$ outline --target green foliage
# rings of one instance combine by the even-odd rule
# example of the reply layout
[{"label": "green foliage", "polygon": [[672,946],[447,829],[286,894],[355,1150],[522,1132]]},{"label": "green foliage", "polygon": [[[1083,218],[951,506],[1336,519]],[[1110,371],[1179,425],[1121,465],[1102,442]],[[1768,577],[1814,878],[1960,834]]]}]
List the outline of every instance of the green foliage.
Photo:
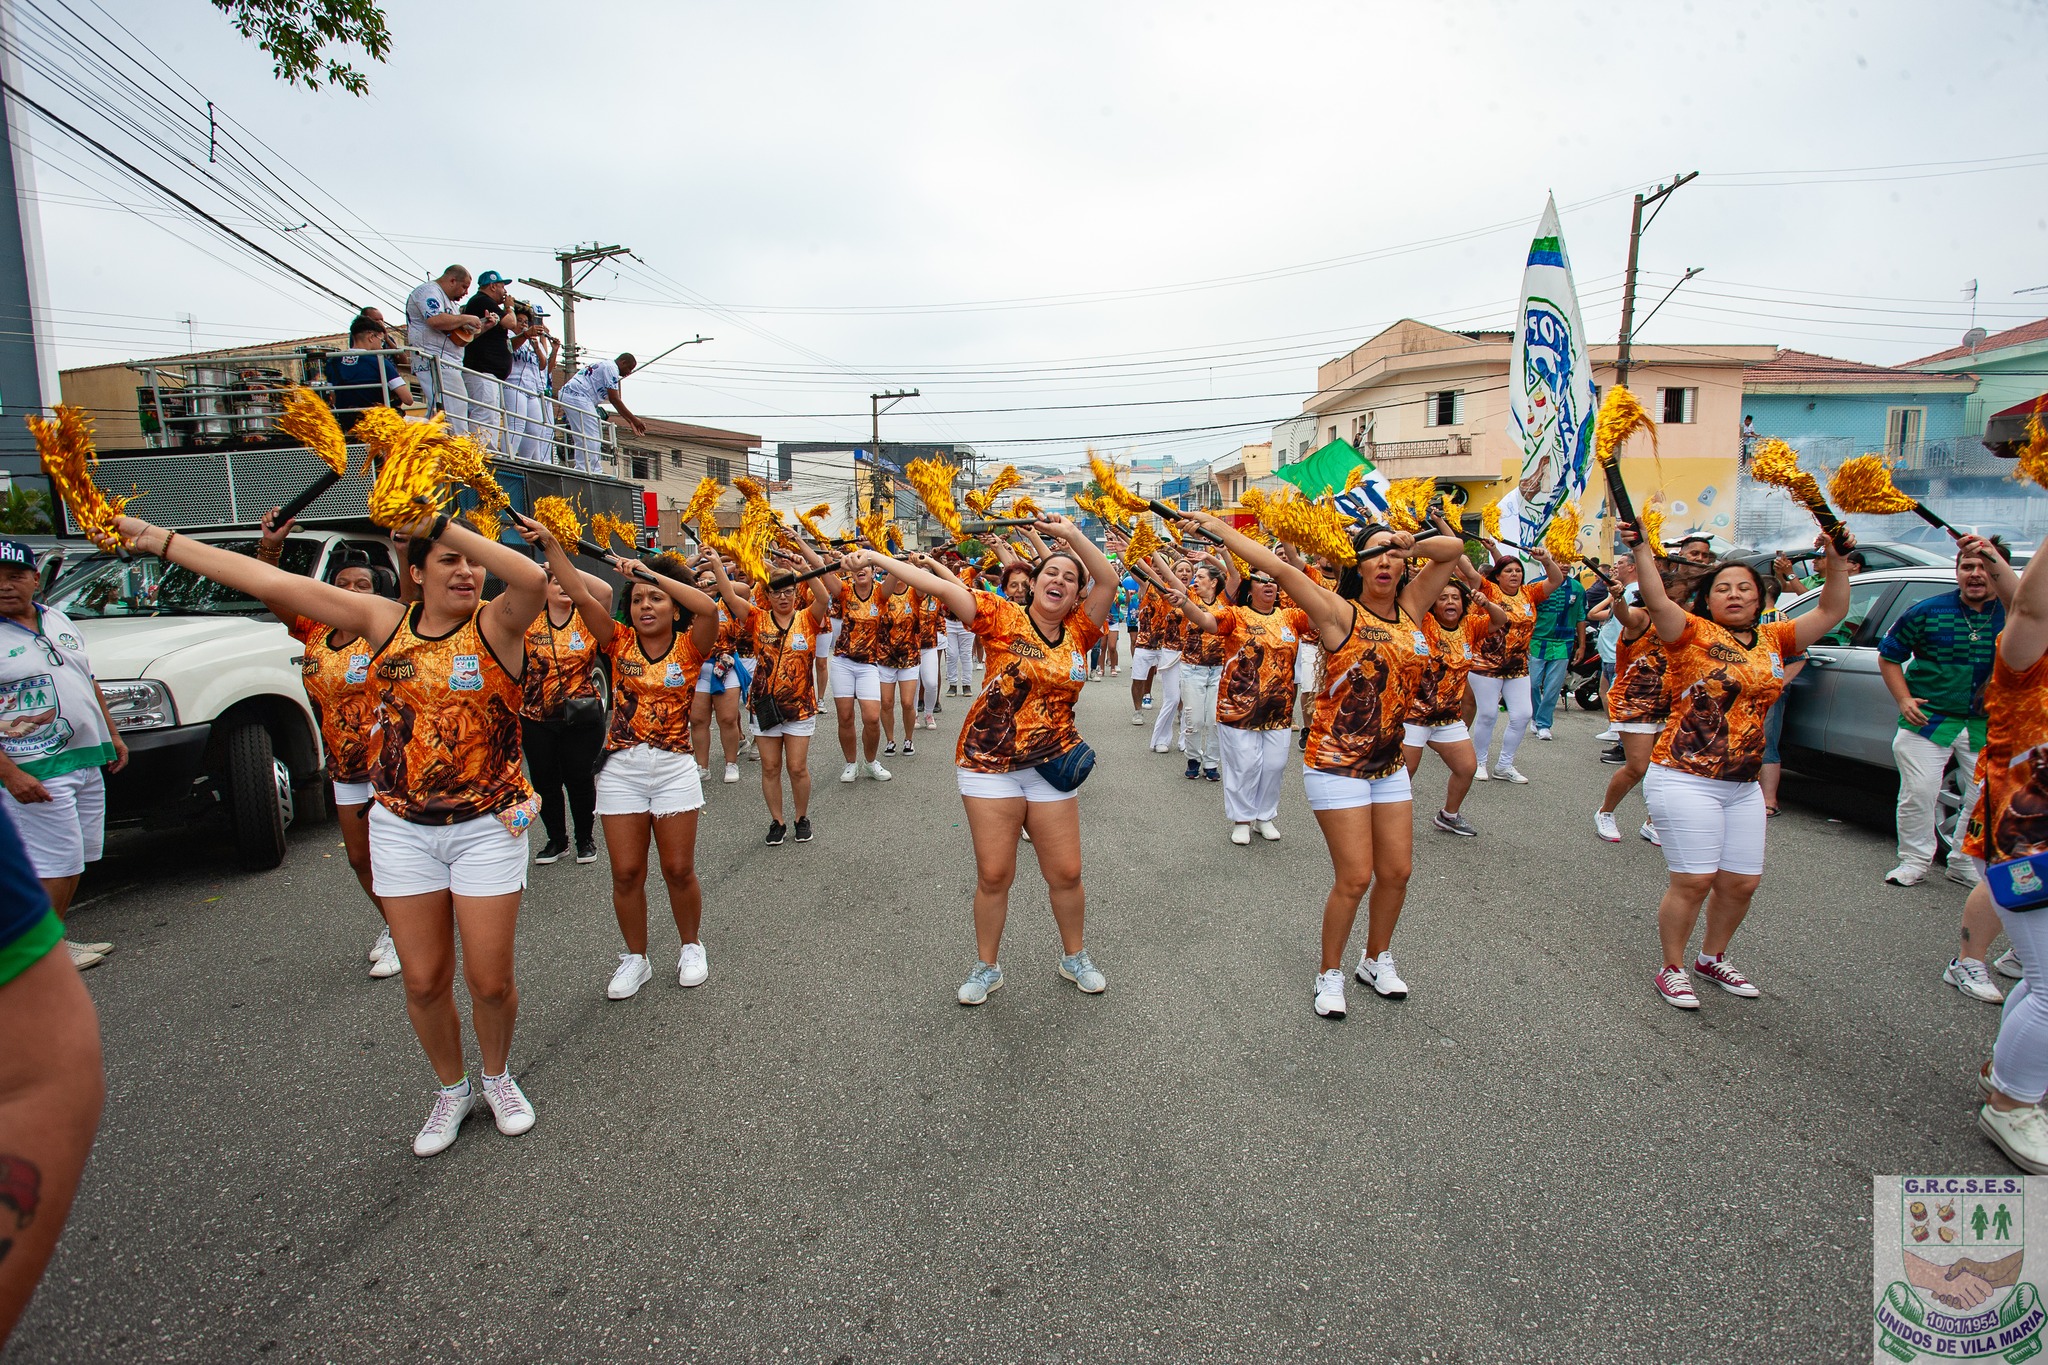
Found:
[{"label": "green foliage", "polygon": [[0,533],[15,535],[26,534],[48,534],[52,527],[48,495],[40,491],[16,486],[10,489],[4,501],[0,501]]},{"label": "green foliage", "polygon": [[358,97],[368,90],[367,77],[350,65],[326,54],[330,47],[344,45],[358,47],[374,61],[385,62],[391,42],[382,10],[371,0],[210,0],[214,7],[226,15],[243,38],[251,38],[274,59],[274,76],[283,81],[316,90],[330,84]]},{"label": "green foliage", "polygon": [[956,548],[963,558],[971,562],[976,562],[987,555],[989,551],[983,542],[977,537],[970,537],[959,542]]}]

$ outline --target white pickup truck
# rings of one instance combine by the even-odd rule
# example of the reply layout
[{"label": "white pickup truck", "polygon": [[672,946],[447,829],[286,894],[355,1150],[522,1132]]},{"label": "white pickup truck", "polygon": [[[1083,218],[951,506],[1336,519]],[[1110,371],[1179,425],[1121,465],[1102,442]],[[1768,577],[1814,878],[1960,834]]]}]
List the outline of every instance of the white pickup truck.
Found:
[{"label": "white pickup truck", "polygon": [[[227,815],[235,857],[248,868],[276,867],[285,855],[285,831],[295,817],[294,789],[318,781],[325,761],[320,737],[301,679],[301,646],[255,600],[150,557],[97,554],[68,566],[49,600],[80,625],[95,675],[132,757],[127,768],[109,778],[109,821],[182,822],[215,809]],[[329,580],[347,555],[368,555],[372,567],[395,575],[396,563],[389,542],[379,533],[317,530],[292,535],[284,548],[282,567]],[[253,532],[199,533],[200,539],[248,554],[256,547]]]}]

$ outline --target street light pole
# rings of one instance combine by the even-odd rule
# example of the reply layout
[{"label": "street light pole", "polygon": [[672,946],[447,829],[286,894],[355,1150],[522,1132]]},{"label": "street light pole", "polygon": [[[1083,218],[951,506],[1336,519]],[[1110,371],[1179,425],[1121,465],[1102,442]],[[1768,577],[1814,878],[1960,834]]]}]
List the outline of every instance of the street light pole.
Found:
[{"label": "street light pole", "polygon": [[1632,365],[1633,319],[1641,234],[1650,225],[1643,220],[1643,211],[1646,206],[1659,204],[1678,188],[1698,176],[1696,171],[1675,177],[1669,184],[1660,185],[1648,195],[1639,194],[1634,196],[1629,247],[1626,266],[1619,341],[1616,366],[1616,384],[1625,388]]},{"label": "street light pole", "polygon": [[[871,505],[879,507],[887,491],[887,478],[881,462],[882,456],[879,432],[879,416],[886,402],[890,407],[903,398],[921,396],[918,389],[906,391],[894,391],[871,395],[871,417],[873,472],[873,480],[871,492]],[[893,519],[893,498],[890,512]]]}]

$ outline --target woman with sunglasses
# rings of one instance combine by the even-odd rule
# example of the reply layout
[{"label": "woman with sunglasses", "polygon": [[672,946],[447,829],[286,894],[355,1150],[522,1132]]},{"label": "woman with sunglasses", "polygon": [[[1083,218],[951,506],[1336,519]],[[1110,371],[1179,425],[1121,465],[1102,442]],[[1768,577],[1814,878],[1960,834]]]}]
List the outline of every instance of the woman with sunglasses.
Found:
[{"label": "woman with sunglasses", "polygon": [[[614,690],[603,765],[596,776],[596,806],[611,864],[613,909],[625,946],[605,991],[611,1001],[631,998],[651,979],[646,886],[650,845],[656,853],[681,942],[678,985],[692,988],[708,979],[708,960],[701,938],[702,895],[694,864],[698,819],[704,800],[700,769],[694,755],[692,715],[698,675],[728,638],[719,602],[684,580],[688,570],[671,555],[643,562],[614,557],[612,567],[630,583],[623,625],[608,613],[609,590],[600,597],[597,580],[578,571],[565,548],[542,527],[532,533],[556,580],[566,586],[580,616],[608,660]],[[716,555],[706,555],[696,568],[702,582],[722,577]]]},{"label": "woman with sunglasses", "polygon": [[[359,635],[348,638],[320,622],[292,611],[285,603],[263,599],[263,605],[303,647],[302,680],[319,726],[346,858],[381,920],[386,917],[382,901],[374,889],[368,819],[373,794],[371,780],[375,763],[376,691],[369,673],[376,645]],[[263,522],[255,555],[260,562],[277,567],[296,521],[275,524],[280,508],[273,507]],[[360,562],[346,561],[331,576],[332,585],[355,593],[377,594],[377,578],[366,556]],[[369,976],[383,980],[403,969],[387,921],[370,950]]]},{"label": "woman with sunglasses", "polygon": [[1474,779],[1478,760],[1463,710],[1469,688],[1467,677],[1484,639],[1507,624],[1507,611],[1479,592],[1480,576],[1463,557],[1454,562],[1454,577],[1443,586],[1430,610],[1419,619],[1429,646],[1429,655],[1404,720],[1403,760],[1411,778],[1419,767],[1425,745],[1443,759],[1449,772],[1444,803],[1431,822],[1437,830],[1463,837],[1476,837],[1477,831],[1460,811]]},{"label": "woman with sunglasses", "polygon": [[1684,964],[1687,944],[1705,906],[1706,928],[1692,969],[1734,996],[1755,997],[1761,993],[1726,959],[1730,940],[1748,912],[1763,871],[1766,821],[1758,777],[1764,756],[1766,715],[1784,685],[1786,659],[1802,653],[1845,618],[1849,604],[1848,545],[1838,548],[1825,535],[1825,578],[1816,607],[1794,620],[1763,623],[1762,579],[1752,567],[1740,562],[1722,562],[1706,570],[1684,606],[1671,598],[1664,585],[1653,549],[1627,524],[1621,534],[1633,545],[1643,608],[1663,646],[1669,718],[1658,736],[1643,793],[1659,836],[1670,876],[1657,913],[1664,962],[1653,979],[1660,997],[1678,1009],[1700,1008]]},{"label": "woman with sunglasses", "polygon": [[1522,560],[1502,553],[1500,545],[1488,542],[1494,561],[1486,571],[1481,594],[1507,612],[1508,622],[1487,637],[1468,676],[1476,709],[1471,731],[1478,764],[1474,777],[1481,782],[1489,778],[1488,756],[1499,711],[1504,699],[1509,717],[1498,761],[1492,765],[1490,777],[1521,785],[1528,781],[1513,764],[1534,712],[1529,669],[1529,653],[1537,606],[1564,581],[1563,567],[1541,545],[1528,552],[1546,571],[1546,579],[1527,585]]},{"label": "woman with sunglasses", "polygon": [[[1396,970],[1390,944],[1412,871],[1412,798],[1408,772],[1402,760],[1405,714],[1430,648],[1418,621],[1450,579],[1463,539],[1439,534],[1422,539],[1375,524],[1359,529],[1351,542],[1359,562],[1344,569],[1334,592],[1263,545],[1212,515],[1193,513],[1188,516],[1291,596],[1317,631],[1326,652],[1324,689],[1319,698],[1304,761],[1304,786],[1333,863],[1334,884],[1324,904],[1320,961],[1312,1004],[1318,1016],[1342,1019],[1346,1012],[1343,959],[1360,904],[1370,892],[1367,938],[1357,969],[1358,979],[1388,998],[1405,998],[1408,988]],[[1429,561],[1411,577],[1405,568],[1411,553]]]},{"label": "woman with sunglasses", "polygon": [[849,557],[849,566],[878,565],[946,604],[987,644],[988,685],[968,710],[956,751],[958,781],[975,851],[977,875],[973,911],[978,961],[956,996],[962,1005],[980,1005],[1005,982],[998,956],[1016,864],[1020,833],[1030,833],[1063,945],[1058,974],[1085,993],[1100,993],[1107,985],[1084,944],[1085,896],[1081,880],[1081,844],[1077,792],[1093,759],[1075,725],[1074,706],[1087,678],[1087,651],[1103,628],[1116,580],[1103,552],[1065,518],[1048,517],[1035,525],[1060,544],[1036,564],[1026,606],[971,589],[933,570],[935,562],[920,554],[910,564],[865,551]]},{"label": "woman with sunglasses", "polygon": [[[519,718],[525,633],[545,606],[547,572],[524,555],[441,515],[408,528],[407,572],[421,591],[411,606],[321,583],[126,516],[117,528],[129,546],[353,636],[380,642],[371,665],[378,692],[378,757],[369,822],[373,881],[404,965],[408,1015],[442,1087],[413,1148],[429,1157],[450,1146],[478,1099],[466,1074],[460,1017],[451,996],[458,940],[483,1067],[482,1097],[505,1135],[522,1134],[534,1125],[534,1108],[509,1072],[509,1053],[519,1001],[513,974],[516,918],[528,870],[527,831],[538,803],[522,772]],[[480,600],[487,573],[506,585],[488,604]],[[537,528],[520,524],[531,544]]]},{"label": "woman with sunglasses", "polygon": [[[0,713],[0,778],[12,799],[9,811],[59,922],[65,918],[86,865],[102,857],[106,800],[102,769],[116,773],[127,763],[127,748],[96,685],[81,631],[65,614],[36,600],[39,571],[33,549],[19,540],[0,540],[0,693],[7,705]],[[72,964],[82,970],[98,965],[112,949],[111,943],[79,943],[64,939]]]}]

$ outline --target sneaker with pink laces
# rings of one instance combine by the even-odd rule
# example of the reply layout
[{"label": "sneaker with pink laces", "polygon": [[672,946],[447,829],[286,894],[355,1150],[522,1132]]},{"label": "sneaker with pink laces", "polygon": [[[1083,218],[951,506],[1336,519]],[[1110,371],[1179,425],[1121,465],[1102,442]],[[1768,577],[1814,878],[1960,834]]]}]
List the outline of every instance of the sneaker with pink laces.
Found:
[{"label": "sneaker with pink laces", "polygon": [[1666,966],[1655,975],[1655,984],[1660,996],[1669,1004],[1680,1009],[1699,1009],[1700,1003],[1684,970],[1678,967]]},{"label": "sneaker with pink laces", "polygon": [[1751,983],[1725,959],[1711,963],[1697,957],[1692,970],[1707,978],[1729,993],[1750,999],[1760,995],[1760,990]]}]

